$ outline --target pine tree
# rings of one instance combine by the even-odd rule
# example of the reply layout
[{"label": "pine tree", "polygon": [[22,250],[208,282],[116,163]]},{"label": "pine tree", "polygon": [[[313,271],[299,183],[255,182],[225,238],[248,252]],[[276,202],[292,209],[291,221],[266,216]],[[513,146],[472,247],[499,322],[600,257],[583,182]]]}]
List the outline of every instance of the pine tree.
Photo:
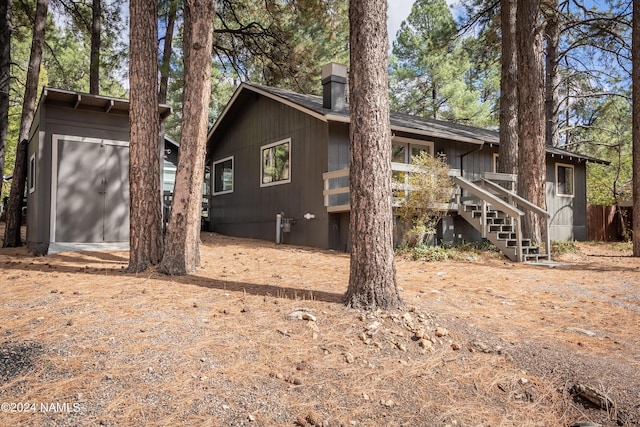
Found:
[{"label": "pine tree", "polygon": [[[518,73],[518,110],[519,148],[518,191],[519,195],[542,209],[546,209],[546,173],[544,131],[544,120],[542,27],[540,17],[540,0],[518,0],[516,16],[517,65]],[[523,232],[535,242],[542,242],[543,225],[541,217],[530,211],[525,214],[523,225]]]},{"label": "pine tree", "polygon": [[391,70],[391,106],[395,110],[416,115],[486,126],[490,120],[490,106],[481,102],[479,93],[466,81],[466,75],[472,67],[462,44],[457,40],[458,28],[445,0],[419,0],[414,3],[410,16],[402,23],[393,46],[393,56]]},{"label": "pine tree", "polygon": [[632,181],[633,195],[633,255],[640,258],[640,1],[633,0],[632,37],[632,60],[633,114],[632,118],[633,134],[633,177]]},{"label": "pine tree", "polygon": [[351,249],[349,287],[344,298],[346,305],[353,308],[378,309],[398,308],[401,303],[396,282],[392,233],[393,223],[391,200],[391,135],[387,89],[388,73],[386,14],[387,7],[386,0],[351,0],[349,9],[351,58],[350,81],[350,201],[351,205],[350,231]]},{"label": "pine tree", "polygon": [[517,80],[517,64],[516,27],[516,0],[501,0],[501,22],[502,36],[501,45],[502,49],[501,64],[500,125],[499,129],[500,137],[498,172],[512,174],[517,174],[518,162],[518,127]]},{"label": "pine tree", "polygon": [[1,199],[3,181],[2,177],[4,169],[5,159],[5,155],[8,132],[9,120],[9,94],[10,88],[11,42],[11,12],[9,0],[0,0],[0,197]]},{"label": "pine tree", "polygon": [[22,216],[22,205],[27,174],[27,160],[29,131],[35,114],[37,93],[37,88],[43,49],[48,11],[48,0],[38,0],[36,6],[36,12],[33,25],[33,32],[30,57],[26,81],[21,117],[19,136],[17,147],[10,195],[7,208],[4,247],[14,247],[22,245],[20,232]]},{"label": "pine tree", "polygon": [[163,253],[162,216],[159,133],[160,129],[158,110],[158,69],[157,54],[158,48],[157,9],[157,0],[130,0],[130,143],[129,181],[130,193],[130,254],[128,272],[139,272],[160,263]]},{"label": "pine tree", "polygon": [[183,98],[182,140],[171,211],[167,232],[165,250],[160,269],[167,274],[190,274],[200,265],[199,246],[199,238],[201,222],[202,190],[202,182],[204,172],[208,124],[208,110],[211,82],[211,54],[213,34],[213,21],[217,4],[212,0],[186,0],[184,11],[185,23],[183,49],[185,72],[185,83]]},{"label": "pine tree", "polygon": [[100,94],[100,57],[101,39],[102,7],[101,0],[93,0],[92,5],[91,37],[90,60],[90,94]]}]

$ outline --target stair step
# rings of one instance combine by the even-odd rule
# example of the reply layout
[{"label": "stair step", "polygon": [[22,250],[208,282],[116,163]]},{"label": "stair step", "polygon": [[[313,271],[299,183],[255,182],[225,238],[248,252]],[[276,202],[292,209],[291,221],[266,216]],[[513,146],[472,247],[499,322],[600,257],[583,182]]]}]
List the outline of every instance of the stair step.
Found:
[{"label": "stair step", "polygon": [[[521,243],[523,248],[528,247],[535,247],[531,245],[531,240],[529,239],[522,239]],[[512,239],[507,241],[507,246],[510,247],[514,247],[514,249],[517,245],[517,241],[514,239]]]},{"label": "stair step", "polygon": [[[485,215],[487,229],[488,233],[487,238],[495,244],[502,248],[505,255],[512,260],[516,260],[517,254],[516,255],[517,242],[515,228],[514,219],[500,210],[488,209]],[[533,245],[531,239],[521,239],[522,253],[522,261],[533,262],[537,262],[541,260],[550,260],[548,254],[541,254],[539,247]],[[482,218],[483,214],[481,204],[463,204],[461,212],[472,224],[477,230],[481,230],[482,226]]]},{"label": "stair step", "polygon": [[487,224],[492,225],[509,225],[510,221],[507,221],[507,218],[498,217],[494,218],[492,217],[488,217],[487,220]]},{"label": "stair step", "polygon": [[527,262],[538,262],[542,260],[549,261],[549,258],[550,259],[548,254],[541,254],[538,253],[534,254],[529,254],[523,255],[524,261]]}]

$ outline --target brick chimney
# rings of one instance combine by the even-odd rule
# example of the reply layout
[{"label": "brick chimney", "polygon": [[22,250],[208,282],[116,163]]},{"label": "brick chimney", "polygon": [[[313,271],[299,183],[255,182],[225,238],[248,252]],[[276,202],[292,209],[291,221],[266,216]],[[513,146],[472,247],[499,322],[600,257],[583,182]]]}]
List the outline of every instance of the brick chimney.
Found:
[{"label": "brick chimney", "polygon": [[323,107],[335,111],[343,110],[345,107],[345,89],[347,81],[347,67],[343,64],[332,62],[325,64],[322,68],[323,102]]}]

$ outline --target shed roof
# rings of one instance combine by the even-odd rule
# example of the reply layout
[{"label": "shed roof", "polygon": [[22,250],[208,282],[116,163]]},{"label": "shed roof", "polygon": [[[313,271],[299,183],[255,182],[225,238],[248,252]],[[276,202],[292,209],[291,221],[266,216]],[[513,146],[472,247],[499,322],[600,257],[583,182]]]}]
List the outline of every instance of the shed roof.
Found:
[{"label": "shed roof", "polygon": [[[42,92],[40,100],[40,105],[51,105],[81,110],[101,112],[111,114],[128,116],[130,107],[129,100],[112,97],[77,92],[45,87]],[[162,121],[171,114],[172,110],[170,106],[166,105],[159,105],[159,114]]]},{"label": "shed roof", "polygon": [[[390,112],[391,131],[404,132],[431,137],[476,144],[481,144],[485,143],[499,145],[499,135],[498,131],[463,125],[446,121],[395,112]],[[247,83],[242,83],[236,90],[231,99],[214,124],[209,133],[208,138],[209,140],[220,125],[235,102],[242,94],[247,92],[262,95],[304,112],[326,122],[350,122],[348,103],[343,109],[336,111],[323,107],[323,100],[321,96],[297,93],[289,90]],[[546,147],[547,154],[565,159],[579,161],[585,161],[608,164],[608,162],[592,157],[555,147]]]}]

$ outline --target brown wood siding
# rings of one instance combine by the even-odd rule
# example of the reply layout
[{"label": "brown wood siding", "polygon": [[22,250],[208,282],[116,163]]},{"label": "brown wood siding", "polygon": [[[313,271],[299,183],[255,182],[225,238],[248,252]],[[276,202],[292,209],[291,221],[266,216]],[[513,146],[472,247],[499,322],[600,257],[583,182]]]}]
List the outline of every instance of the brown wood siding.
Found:
[{"label": "brown wood siding", "polygon": [[[244,96],[237,105],[241,114],[227,114],[228,123],[219,127],[209,143],[211,150],[209,157],[211,163],[230,156],[234,156],[234,184],[233,193],[213,196],[212,201],[210,230],[224,234],[275,241],[275,219],[277,213],[284,212],[284,217],[296,219],[291,232],[283,235],[283,242],[325,248],[329,248],[329,236],[328,215],[323,202],[323,172],[327,171],[328,150],[327,146],[328,132],[327,124],[306,114],[280,103],[264,97]],[[291,137],[291,162],[290,166],[291,182],[267,187],[260,187],[260,146],[284,140]],[[305,213],[315,214],[315,219],[309,220],[302,219]]]},{"label": "brown wood siding", "polygon": [[[616,206],[588,205],[587,210],[588,236],[588,240],[593,241],[620,241],[623,233],[620,215]],[[623,212],[623,218],[626,216]]]}]

